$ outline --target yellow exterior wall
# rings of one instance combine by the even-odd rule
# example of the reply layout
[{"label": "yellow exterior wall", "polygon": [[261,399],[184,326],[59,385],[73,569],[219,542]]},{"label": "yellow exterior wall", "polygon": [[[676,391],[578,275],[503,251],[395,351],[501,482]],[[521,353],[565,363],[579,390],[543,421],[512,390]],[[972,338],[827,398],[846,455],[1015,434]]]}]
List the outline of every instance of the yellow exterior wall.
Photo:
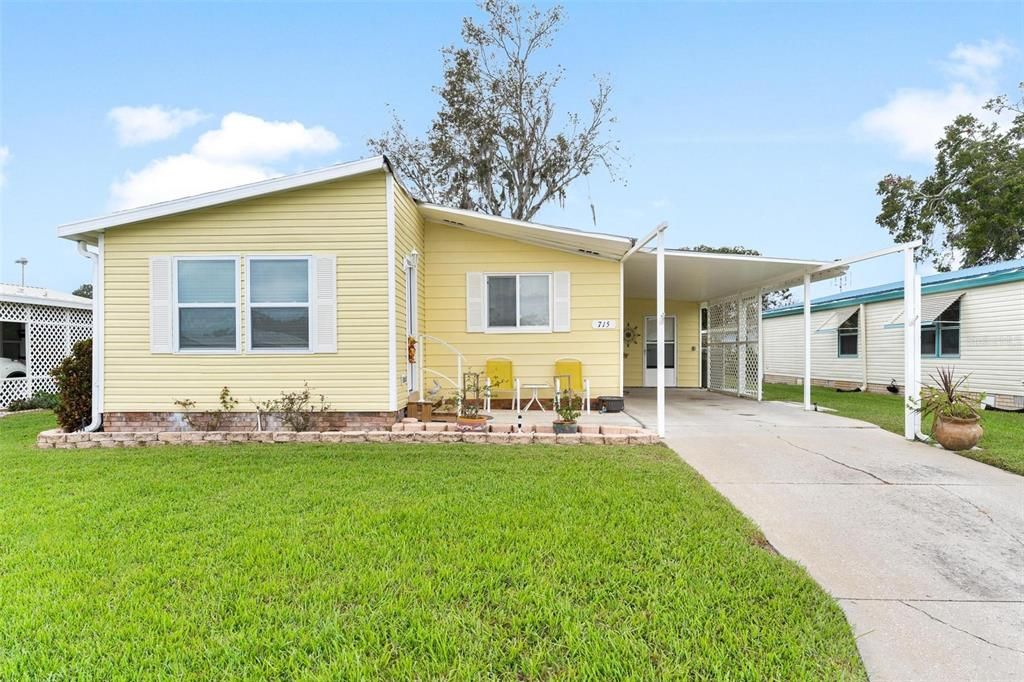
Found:
[{"label": "yellow exterior wall", "polygon": [[[428,221],[425,230],[425,313],[422,331],[449,342],[466,356],[465,370],[483,371],[487,358],[511,358],[514,372],[524,383],[553,383],[554,362],[562,357],[582,360],[584,377],[590,379],[592,395],[619,394],[620,346],[620,264],[485,235]],[[568,270],[571,274],[571,331],[546,333],[466,333],[466,272],[551,272]],[[426,367],[438,370],[455,379],[455,357],[435,343],[427,342]],[[618,328],[597,330],[591,327],[594,319],[614,319]],[[508,392],[500,390],[495,397],[508,397]],[[433,384],[429,374],[425,382],[428,388]],[[553,391],[549,389],[541,394],[549,398]]]},{"label": "yellow exterior wall", "polygon": [[[109,230],[104,241],[105,336],[104,379],[105,411],[177,411],[174,400],[184,398],[196,400],[198,409],[215,408],[220,388],[227,385],[240,403],[238,409],[252,411],[250,399],[261,401],[301,387],[306,380],[317,393],[323,393],[334,410],[388,410],[387,219],[384,171],[269,195]],[[329,254],[337,256],[338,354],[150,354],[149,336],[149,257],[157,255]],[[246,317],[243,303],[241,336],[245,347]],[[241,301],[245,301],[245,263],[243,259]]]},{"label": "yellow exterior wall", "polygon": [[407,306],[407,288],[405,258],[414,250],[420,255],[418,261],[418,296],[417,301],[419,332],[424,332],[424,303],[426,296],[424,281],[424,273],[427,267],[424,251],[424,221],[411,197],[394,181],[393,198],[395,209],[395,260],[396,310],[396,365],[397,369],[396,404],[400,410],[408,403],[409,385],[408,347]]},{"label": "yellow exterior wall", "polygon": [[[665,300],[666,315],[675,315],[677,319],[676,379],[678,387],[699,387],[699,338],[700,334],[699,319],[699,303],[670,300]],[[625,348],[624,353],[628,355],[624,360],[624,386],[636,387],[643,386],[644,326],[644,317],[656,315],[657,305],[655,299],[640,299],[626,297],[624,311],[626,322],[637,329],[637,342]]]}]

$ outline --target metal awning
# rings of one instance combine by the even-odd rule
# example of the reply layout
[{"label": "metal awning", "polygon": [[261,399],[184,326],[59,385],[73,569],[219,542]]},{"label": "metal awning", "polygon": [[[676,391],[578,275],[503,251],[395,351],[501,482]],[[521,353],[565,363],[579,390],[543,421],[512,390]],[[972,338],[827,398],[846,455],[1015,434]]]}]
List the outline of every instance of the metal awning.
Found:
[{"label": "metal awning", "polygon": [[[961,299],[965,293],[964,291],[954,291],[922,297],[921,308],[921,325],[927,325],[931,324],[955,303]],[[903,326],[903,311],[901,310],[899,314],[894,317],[885,325],[886,327],[897,326]]]},{"label": "metal awning", "polygon": [[833,332],[837,331],[840,326],[851,318],[859,310],[859,306],[852,306],[835,310],[816,330],[818,333]]}]

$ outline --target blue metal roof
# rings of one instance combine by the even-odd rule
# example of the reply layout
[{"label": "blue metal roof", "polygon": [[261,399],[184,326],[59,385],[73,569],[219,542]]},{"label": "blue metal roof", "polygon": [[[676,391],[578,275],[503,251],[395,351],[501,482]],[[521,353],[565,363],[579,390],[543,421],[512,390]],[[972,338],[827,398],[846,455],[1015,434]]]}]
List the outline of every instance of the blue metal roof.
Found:
[{"label": "blue metal roof", "polygon": [[[985,286],[1020,280],[1024,280],[1024,259],[1018,259],[930,275],[922,278],[922,293],[936,293],[947,290]],[[812,300],[812,310],[823,310],[865,303],[903,298],[903,281],[898,281],[877,286],[842,292],[818,298]],[[802,303],[779,308],[763,313],[766,318],[802,313]]]}]

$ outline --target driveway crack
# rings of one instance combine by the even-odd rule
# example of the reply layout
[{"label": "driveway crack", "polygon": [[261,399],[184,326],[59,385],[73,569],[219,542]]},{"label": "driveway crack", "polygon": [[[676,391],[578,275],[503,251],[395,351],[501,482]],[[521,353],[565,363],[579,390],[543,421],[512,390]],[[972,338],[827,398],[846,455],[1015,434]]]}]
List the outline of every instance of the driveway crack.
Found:
[{"label": "driveway crack", "polygon": [[871,472],[845,463],[820,452],[809,449],[796,444],[778,434],[778,439],[799,450],[825,458],[829,461],[851,470],[859,472],[871,477],[885,485],[891,485],[891,483],[883,479]]},{"label": "driveway crack", "polygon": [[991,646],[1010,651],[1024,654],[1024,650],[1018,649],[993,642],[987,639],[969,631],[951,624],[931,614],[924,610],[905,601],[900,600],[899,603],[923,614],[929,618],[956,631],[963,633]]},{"label": "driveway crack", "polygon": [[971,500],[947,488],[943,485],[938,485],[939,488],[963,501],[972,507],[988,519],[991,524],[1006,535],[1012,540],[1024,548],[1024,541],[1018,538],[1000,525],[995,520],[987,511]]}]

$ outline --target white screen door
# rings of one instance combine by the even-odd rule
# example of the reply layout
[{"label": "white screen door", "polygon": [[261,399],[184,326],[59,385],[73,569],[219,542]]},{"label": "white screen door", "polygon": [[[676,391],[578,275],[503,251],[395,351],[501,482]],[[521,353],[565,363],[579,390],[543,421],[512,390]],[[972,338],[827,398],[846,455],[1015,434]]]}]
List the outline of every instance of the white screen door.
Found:
[{"label": "white screen door", "polygon": [[[645,346],[644,361],[644,386],[657,386],[657,316],[646,316],[644,328],[645,328],[644,341]],[[676,386],[676,316],[665,316],[665,385],[671,387]]]}]

